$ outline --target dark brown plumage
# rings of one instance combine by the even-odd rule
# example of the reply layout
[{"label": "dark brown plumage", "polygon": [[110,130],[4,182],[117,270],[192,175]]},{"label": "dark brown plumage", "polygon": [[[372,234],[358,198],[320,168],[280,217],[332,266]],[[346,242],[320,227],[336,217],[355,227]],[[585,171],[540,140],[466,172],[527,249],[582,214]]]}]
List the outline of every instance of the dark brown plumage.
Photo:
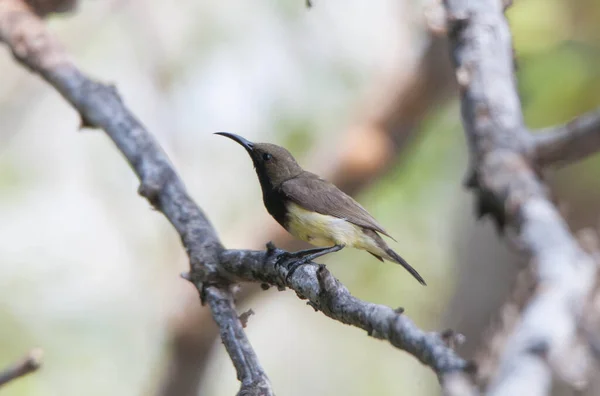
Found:
[{"label": "dark brown plumage", "polygon": [[380,233],[393,239],[383,228],[359,203],[339,189],[331,183],[310,172],[304,171],[299,175],[281,184],[281,190],[286,197],[300,205],[306,209],[325,215],[330,215],[350,222],[354,224]]}]

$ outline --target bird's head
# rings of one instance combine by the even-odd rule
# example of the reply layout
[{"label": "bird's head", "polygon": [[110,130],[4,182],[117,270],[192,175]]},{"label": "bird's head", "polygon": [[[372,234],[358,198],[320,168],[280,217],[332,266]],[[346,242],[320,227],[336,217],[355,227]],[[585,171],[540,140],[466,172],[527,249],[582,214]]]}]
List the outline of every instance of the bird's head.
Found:
[{"label": "bird's head", "polygon": [[253,143],[238,135],[225,132],[217,132],[216,134],[226,137],[233,140],[245,148],[252,160],[262,186],[274,187],[304,172],[289,151],[282,147],[273,144],[265,143]]}]

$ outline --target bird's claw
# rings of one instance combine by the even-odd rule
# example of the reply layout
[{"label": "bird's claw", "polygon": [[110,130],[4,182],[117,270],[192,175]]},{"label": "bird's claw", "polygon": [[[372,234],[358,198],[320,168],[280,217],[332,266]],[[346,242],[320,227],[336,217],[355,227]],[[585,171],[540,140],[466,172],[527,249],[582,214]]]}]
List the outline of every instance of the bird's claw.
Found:
[{"label": "bird's claw", "polygon": [[288,252],[283,252],[276,258],[275,265],[276,267],[280,267],[283,266],[284,262],[292,258],[290,253]]},{"label": "bird's claw", "polygon": [[287,274],[285,276],[285,282],[288,283],[291,277],[298,268],[302,265],[306,264],[311,260],[307,260],[304,257],[298,258],[296,254],[287,252],[284,252],[279,256],[275,262],[275,267],[283,267],[287,270]]},{"label": "bird's claw", "polygon": [[285,282],[288,283],[291,277],[294,273],[300,266],[308,264],[311,261],[310,258],[304,257],[298,254],[294,253],[287,252],[283,252],[277,259],[275,262],[275,267],[285,267],[287,271],[285,278]]},{"label": "bird's claw", "polygon": [[304,250],[290,253],[291,252],[282,252],[277,259],[275,263],[276,267],[282,266],[284,262],[288,261],[290,262],[286,265],[287,273],[285,278],[286,284],[295,271],[301,266],[309,263],[315,259],[329,253],[341,250],[345,245],[335,245],[330,247],[311,249]]},{"label": "bird's claw", "polygon": [[288,272],[287,273],[285,279],[286,283],[288,283],[290,278],[294,273],[300,266],[308,264],[310,261],[305,258],[301,258],[294,261],[290,263],[287,267]]}]

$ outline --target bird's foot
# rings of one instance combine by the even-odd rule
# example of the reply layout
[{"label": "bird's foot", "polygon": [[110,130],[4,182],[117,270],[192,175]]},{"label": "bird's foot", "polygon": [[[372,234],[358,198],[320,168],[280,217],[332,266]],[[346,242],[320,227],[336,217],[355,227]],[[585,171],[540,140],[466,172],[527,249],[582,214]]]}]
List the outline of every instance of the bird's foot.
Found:
[{"label": "bird's foot", "polygon": [[285,278],[285,282],[288,283],[290,278],[294,273],[300,266],[308,264],[311,260],[307,260],[306,258],[302,258],[294,261],[290,263],[287,267],[287,273]]},{"label": "bird's foot", "polygon": [[329,253],[336,252],[342,249],[345,245],[335,245],[330,247],[308,249],[295,252],[286,252],[280,256],[276,262],[276,266],[281,266],[285,262],[289,262],[286,267],[287,268],[286,283],[297,269],[301,266],[309,263],[315,259]]}]

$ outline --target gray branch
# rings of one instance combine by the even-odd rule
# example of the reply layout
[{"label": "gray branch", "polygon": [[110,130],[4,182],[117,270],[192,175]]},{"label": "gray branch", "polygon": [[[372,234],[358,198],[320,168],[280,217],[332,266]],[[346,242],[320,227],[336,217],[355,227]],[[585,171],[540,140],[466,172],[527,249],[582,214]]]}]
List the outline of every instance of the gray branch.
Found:
[{"label": "gray branch", "polygon": [[540,131],[540,133],[535,135],[535,159],[541,166],[554,165],[566,165],[583,159],[589,156],[596,153],[600,150],[600,108],[580,116],[563,125],[547,128]]},{"label": "gray branch", "polygon": [[402,308],[395,309],[385,306],[363,301],[351,295],[346,287],[339,282],[323,265],[313,263],[299,267],[288,279],[288,266],[291,262],[288,253],[269,244],[266,251],[226,250],[221,253],[221,265],[224,270],[237,281],[259,282],[283,289],[288,287],[295,291],[300,298],[308,300],[308,304],[333,319],[362,329],[375,338],[386,340],[396,347],[409,353],[431,368],[440,376],[454,372],[468,370],[472,366],[459,356],[449,347],[456,337],[451,331],[440,333],[422,331],[404,314]]},{"label": "gray branch", "polygon": [[139,193],[166,216],[180,235],[190,259],[191,279],[211,309],[213,317],[219,326],[223,342],[233,362],[242,385],[240,395],[272,395],[270,384],[246,336],[233,305],[233,298],[227,284],[218,274],[218,257],[223,248],[209,220],[188,194],[183,183],[175,172],[166,155],[155,140],[125,106],[114,88],[94,81],[82,74],[70,60],[63,48],[46,29],[42,21],[21,0],[4,0],[0,9],[0,40],[8,45],[16,60],[41,76],[59,91],[63,96],[81,114],[82,126],[103,129],[118,147],[140,179]]},{"label": "gray branch", "polygon": [[238,379],[243,383],[239,395],[272,395],[269,381],[244,333],[242,324],[236,314],[229,286],[232,281],[251,281],[291,287],[303,298],[308,298],[312,306],[334,319],[362,328],[374,337],[389,340],[391,344],[412,354],[425,364],[433,368],[442,380],[445,374],[464,370],[470,366],[448,346],[455,338],[451,331],[441,334],[424,332],[398,310],[358,300],[325,269],[313,263],[300,268],[289,280],[285,280],[289,258],[284,251],[272,248],[264,252],[225,250],[205,215],[189,196],[166,155],[155,140],[125,106],[114,88],[91,80],[79,71],[56,40],[47,32],[41,20],[33,14],[21,0],[4,0],[0,9],[0,40],[8,45],[16,60],[40,75],[62,94],[80,114],[83,127],[103,128],[125,157],[141,181],[139,193],[167,217],[179,234],[190,258],[190,273],[184,277],[193,282],[211,309],[212,314],[220,329],[221,337],[237,371]]},{"label": "gray branch", "polygon": [[0,387],[13,380],[22,377],[39,369],[42,363],[43,351],[40,349],[32,349],[26,356],[16,363],[11,366],[6,368],[0,372]]},{"label": "gray branch", "polygon": [[539,287],[527,306],[501,358],[499,370],[487,393],[495,396],[522,395],[537,396],[546,395],[550,392],[553,369],[561,364],[561,358],[575,339],[577,330],[577,321],[592,285],[596,269],[592,258],[582,250],[547,195],[547,190],[530,165],[529,157],[534,145],[534,138],[525,127],[515,82],[511,36],[503,11],[502,3],[497,0],[445,0],[449,29],[451,53],[461,94],[462,120],[471,151],[471,166],[468,184],[476,195],[479,215],[491,215],[500,231],[512,234],[518,247],[530,258]]}]

